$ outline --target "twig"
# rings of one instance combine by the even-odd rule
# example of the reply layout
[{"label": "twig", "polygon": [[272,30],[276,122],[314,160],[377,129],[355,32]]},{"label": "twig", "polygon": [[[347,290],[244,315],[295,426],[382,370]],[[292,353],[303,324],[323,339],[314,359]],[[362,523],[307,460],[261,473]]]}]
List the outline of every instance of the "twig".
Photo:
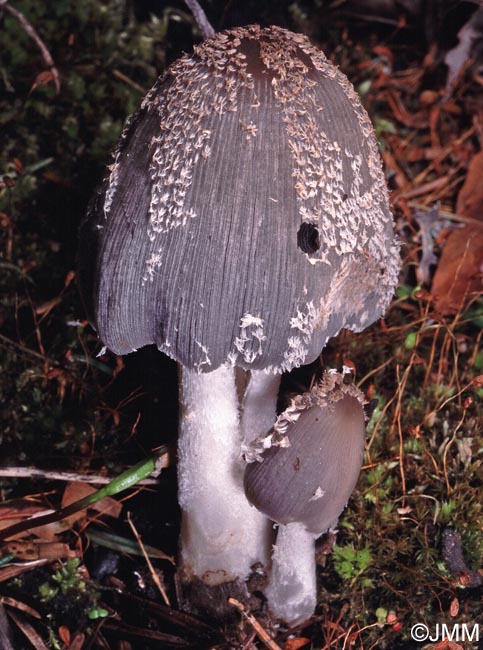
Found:
[{"label": "twig", "polygon": [[36,358],[57,367],[61,365],[59,362],[48,357],[22,345],[5,336],[0,333],[0,341],[3,341],[7,345],[11,346],[17,349],[23,353]]},{"label": "twig", "polygon": [[[11,478],[19,478],[51,480],[55,480],[67,482],[77,482],[86,483],[94,485],[105,485],[110,483],[115,477],[81,473],[43,470],[31,467],[0,467],[0,478],[6,477]],[[142,486],[149,485],[157,485],[159,482],[157,478],[146,478],[137,484]],[[164,469],[170,466],[169,453],[161,455],[161,468]]]},{"label": "twig", "polygon": [[191,12],[200,31],[204,39],[210,38],[215,35],[215,31],[213,27],[209,21],[204,11],[197,1],[198,0],[185,0],[185,3]]},{"label": "twig", "polygon": [[423,184],[417,185],[408,190],[398,193],[394,200],[404,199],[407,200],[416,198],[430,193],[443,187],[445,187],[448,181],[448,176],[444,176]]},{"label": "twig", "polygon": [[113,70],[113,75],[117,78],[144,95],[148,90],[142,87],[142,86],[131,79],[120,71],[116,69]]},{"label": "twig", "polygon": [[280,646],[273,640],[265,629],[261,625],[252,614],[248,612],[245,606],[235,598],[232,597],[228,599],[228,603],[237,608],[242,615],[252,627],[261,641],[262,641],[269,650],[281,650]]},{"label": "twig", "polygon": [[361,380],[356,383],[357,387],[361,388],[368,379],[379,372],[394,361],[394,357],[389,357],[391,358],[387,359],[377,367],[368,372]]},{"label": "twig", "polygon": [[129,524],[139,546],[142,552],[151,574],[153,581],[157,587],[166,605],[170,606],[169,599],[156,571],[155,570],[147,553],[144,546],[141,538],[134,524],[131,519],[130,513],[128,511],[127,516],[127,520]]},{"label": "twig", "polygon": [[15,17],[27,34],[37,45],[40,51],[45,64],[51,73],[57,93],[60,93],[60,77],[51,55],[48,49],[34,28],[20,11],[8,4],[7,0],[0,0],[0,8],[5,10]]},{"label": "twig", "polygon": [[440,155],[435,158],[424,170],[413,179],[412,184],[417,187],[426,177],[430,172],[437,168],[440,163],[449,155],[454,151],[456,145],[460,145],[475,133],[475,128],[473,125],[457,139],[451,142],[451,144],[444,148]]},{"label": "twig", "polygon": [[449,481],[447,469],[447,458],[448,452],[450,448],[456,439],[457,434],[463,424],[466,416],[467,408],[468,407],[464,406],[462,415],[460,420],[455,428],[451,437],[446,443],[444,447],[443,456],[443,473],[445,481],[448,499],[451,494],[451,487]]}]

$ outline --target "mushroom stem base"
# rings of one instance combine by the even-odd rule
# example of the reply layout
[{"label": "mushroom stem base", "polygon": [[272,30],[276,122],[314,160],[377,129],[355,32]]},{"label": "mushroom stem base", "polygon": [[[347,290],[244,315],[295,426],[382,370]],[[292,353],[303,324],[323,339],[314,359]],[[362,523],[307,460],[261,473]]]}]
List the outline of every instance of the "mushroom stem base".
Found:
[{"label": "mushroom stem base", "polygon": [[315,554],[315,540],[314,535],[308,533],[303,525],[298,523],[292,523],[285,525],[280,525],[272,557],[272,568],[268,586],[265,592],[272,613],[292,626],[307,619],[313,614],[316,604],[316,577]]},{"label": "mushroom stem base", "polygon": [[212,372],[201,374],[182,368],[180,387],[180,427],[178,445],[178,467],[179,499],[182,510],[181,555],[183,576],[184,580],[199,579],[211,587],[238,579],[245,580],[253,564],[261,561],[266,567],[269,556],[269,522],[246,499],[243,486],[243,464],[241,458],[241,438],[234,368],[223,366]]}]

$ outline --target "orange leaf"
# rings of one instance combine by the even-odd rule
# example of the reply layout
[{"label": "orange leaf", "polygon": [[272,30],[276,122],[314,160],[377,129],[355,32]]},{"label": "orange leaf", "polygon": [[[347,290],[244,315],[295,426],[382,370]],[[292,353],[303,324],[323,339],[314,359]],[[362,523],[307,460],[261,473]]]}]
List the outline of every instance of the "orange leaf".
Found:
[{"label": "orange leaf", "polygon": [[65,626],[61,626],[58,630],[58,635],[60,639],[64,644],[69,645],[71,640],[71,636],[69,628]]},{"label": "orange leaf", "polygon": [[66,275],[64,282],[64,286],[67,287],[69,286],[74,279],[75,277],[75,272],[73,271],[69,271]]},{"label": "orange leaf", "polygon": [[460,606],[458,598],[455,597],[451,602],[449,612],[450,616],[453,617],[457,616],[459,612]]},{"label": "orange leaf", "polygon": [[458,196],[456,208],[457,213],[483,221],[483,185],[482,181],[483,173],[483,151],[479,151],[472,159],[469,165],[464,185],[461,189]]},{"label": "orange leaf", "polygon": [[307,645],[310,641],[308,638],[300,637],[298,638],[289,639],[285,642],[284,646],[284,650],[297,650]]},{"label": "orange leaf", "polygon": [[481,181],[483,174],[483,151],[479,151],[472,159],[469,165],[464,185],[459,193],[457,201],[457,213],[481,221],[482,226],[470,225],[453,230],[447,237],[434,277],[431,292],[435,300],[435,308],[443,314],[452,314],[463,308],[468,298],[473,294],[483,292],[483,185]]},{"label": "orange leaf", "polygon": [[433,281],[431,292],[435,300],[435,306],[437,310],[444,314],[456,313],[463,308],[468,298],[473,294],[482,292],[483,288],[482,278],[483,264],[483,228],[475,225],[468,225],[463,228],[452,231],[445,243]]},{"label": "orange leaf", "polygon": [[31,88],[31,92],[40,85],[46,85],[51,82],[55,81],[55,75],[50,71],[43,71],[38,74]]}]

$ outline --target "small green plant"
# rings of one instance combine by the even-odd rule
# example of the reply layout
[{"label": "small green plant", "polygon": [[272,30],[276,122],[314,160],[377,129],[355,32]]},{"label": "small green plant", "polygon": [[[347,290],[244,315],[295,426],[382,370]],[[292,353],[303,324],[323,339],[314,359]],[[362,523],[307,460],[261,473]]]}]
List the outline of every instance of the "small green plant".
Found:
[{"label": "small green plant", "polygon": [[82,573],[79,567],[80,563],[80,558],[67,559],[67,562],[61,565],[59,569],[55,572],[50,581],[42,583],[39,587],[39,594],[43,602],[49,602],[59,594],[65,595],[69,592],[75,591],[81,593],[86,592],[86,584],[83,578]]},{"label": "small green plant", "polygon": [[109,614],[108,610],[105,609],[101,607],[96,606],[91,609],[88,613],[88,618],[91,620],[96,620],[100,618],[106,618]]},{"label": "small green plant", "polygon": [[[337,573],[344,579],[349,581],[353,584],[372,563],[373,559],[370,549],[366,546],[360,550],[356,550],[352,544],[344,546],[335,545],[333,549],[333,555],[334,567]],[[372,581],[368,578],[361,579],[361,586],[372,586]]]}]

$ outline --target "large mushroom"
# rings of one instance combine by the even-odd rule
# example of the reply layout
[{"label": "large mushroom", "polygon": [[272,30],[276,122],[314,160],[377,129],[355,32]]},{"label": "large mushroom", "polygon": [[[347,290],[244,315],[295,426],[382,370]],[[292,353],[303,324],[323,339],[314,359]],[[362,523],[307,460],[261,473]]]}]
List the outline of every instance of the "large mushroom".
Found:
[{"label": "large mushroom", "polygon": [[[305,36],[277,27],[250,25],[215,34],[172,65],[155,84],[125,128],[108,173],[81,227],[80,278],[81,290],[93,324],[105,346],[117,354],[126,354],[151,343],[178,362],[180,371],[179,496],[182,512],[181,555],[184,581],[213,587],[235,583],[242,591],[252,566],[259,561],[270,570],[271,521],[251,506],[244,493],[242,447],[271,428],[274,420],[280,374],[315,360],[329,339],[345,327],[359,332],[383,314],[396,287],[399,259],[381,161],[371,123],[349,81]],[[237,391],[236,371],[249,379],[242,398]]]}]

